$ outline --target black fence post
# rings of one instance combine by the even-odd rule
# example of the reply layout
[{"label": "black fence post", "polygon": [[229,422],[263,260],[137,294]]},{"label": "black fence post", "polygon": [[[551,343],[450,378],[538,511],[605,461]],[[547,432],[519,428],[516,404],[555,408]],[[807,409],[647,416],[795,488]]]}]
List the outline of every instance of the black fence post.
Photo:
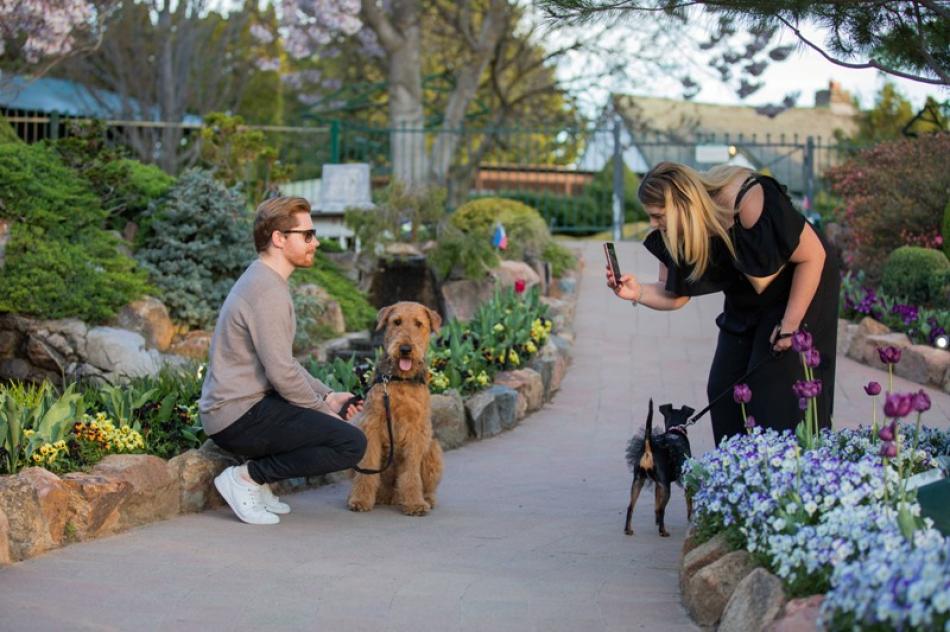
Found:
[{"label": "black fence post", "polygon": [[615,120],[613,132],[613,194],[612,198],[613,216],[613,237],[614,241],[620,241],[622,238],[622,229],[624,221],[624,182],[623,163],[621,141],[621,123],[619,118]]}]

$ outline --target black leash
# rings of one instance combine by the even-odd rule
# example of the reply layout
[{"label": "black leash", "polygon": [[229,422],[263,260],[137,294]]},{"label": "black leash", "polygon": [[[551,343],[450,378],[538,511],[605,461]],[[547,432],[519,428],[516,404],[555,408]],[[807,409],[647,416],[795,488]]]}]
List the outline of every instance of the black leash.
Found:
[{"label": "black leash", "polygon": [[[361,468],[354,465],[352,469],[359,473],[373,475],[380,474],[391,466],[394,460],[395,448],[393,426],[390,397],[388,391],[388,383],[391,381],[402,381],[425,384],[425,381],[421,374],[413,378],[404,378],[396,376],[381,375],[377,373],[374,379],[374,384],[382,384],[383,392],[383,401],[386,417],[387,427],[389,438],[389,446],[387,460],[386,464],[382,468],[378,469]],[[351,402],[347,402],[344,406],[342,412],[345,412]]]},{"label": "black leash", "polygon": [[[736,381],[726,389],[710,401],[707,406],[694,415],[686,422],[670,429],[682,429],[685,433],[685,428],[694,424],[719,401],[724,397],[733,391],[738,384],[745,382],[748,378],[752,374],[768,361],[780,356],[783,352],[770,352],[761,359]],[[792,334],[780,334],[778,338],[787,338]]]}]

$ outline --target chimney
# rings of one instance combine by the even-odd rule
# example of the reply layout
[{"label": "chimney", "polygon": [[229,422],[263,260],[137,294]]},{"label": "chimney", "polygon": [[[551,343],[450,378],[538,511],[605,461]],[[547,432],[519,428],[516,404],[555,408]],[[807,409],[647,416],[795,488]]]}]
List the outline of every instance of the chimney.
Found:
[{"label": "chimney", "polygon": [[815,91],[815,108],[829,108],[834,114],[849,115],[854,115],[856,112],[850,93],[843,89],[840,83],[830,79],[828,89]]}]

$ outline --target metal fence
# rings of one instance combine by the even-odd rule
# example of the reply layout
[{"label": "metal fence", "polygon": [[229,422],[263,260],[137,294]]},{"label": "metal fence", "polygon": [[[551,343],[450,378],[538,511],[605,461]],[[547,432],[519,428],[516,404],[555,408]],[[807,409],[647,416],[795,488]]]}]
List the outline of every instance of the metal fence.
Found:
[{"label": "metal fence", "polygon": [[[449,188],[450,207],[481,196],[505,196],[537,208],[555,233],[588,234],[612,229],[619,239],[621,223],[641,217],[635,199],[635,179],[659,161],[672,160],[701,169],[727,161],[770,173],[783,182],[806,209],[812,208],[822,185],[820,177],[824,170],[845,160],[856,148],[815,138],[697,134],[684,141],[661,134],[631,134],[617,122],[607,126],[580,128],[551,127],[468,129],[373,128],[334,121],[324,125],[306,127],[246,126],[263,134],[265,145],[274,149],[281,164],[290,167],[290,180],[276,184],[282,193],[305,196],[318,206],[322,165],[361,161],[370,164],[374,189],[384,188],[393,177],[423,182],[435,176]],[[129,147],[136,158],[177,170],[200,162],[200,124],[103,120],[108,142]],[[2,112],[20,136],[29,142],[66,137],[80,121],[28,112]],[[168,144],[175,144],[175,161],[168,161]],[[169,142],[169,129],[177,131]]]}]

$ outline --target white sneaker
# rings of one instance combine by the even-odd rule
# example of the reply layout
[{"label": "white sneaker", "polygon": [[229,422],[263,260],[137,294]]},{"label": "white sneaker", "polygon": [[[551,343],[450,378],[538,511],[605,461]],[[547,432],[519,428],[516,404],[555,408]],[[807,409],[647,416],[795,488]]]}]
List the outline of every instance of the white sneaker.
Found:
[{"label": "white sneaker", "polygon": [[290,506],[286,503],[280,501],[278,497],[274,495],[268,484],[264,483],[260,488],[263,504],[266,510],[275,514],[289,514],[291,510]]},{"label": "white sneaker", "polygon": [[215,487],[241,521],[246,523],[262,525],[279,523],[279,517],[267,511],[264,505],[260,486],[253,487],[239,480],[236,475],[236,468],[232,466],[222,471],[214,480]]}]

